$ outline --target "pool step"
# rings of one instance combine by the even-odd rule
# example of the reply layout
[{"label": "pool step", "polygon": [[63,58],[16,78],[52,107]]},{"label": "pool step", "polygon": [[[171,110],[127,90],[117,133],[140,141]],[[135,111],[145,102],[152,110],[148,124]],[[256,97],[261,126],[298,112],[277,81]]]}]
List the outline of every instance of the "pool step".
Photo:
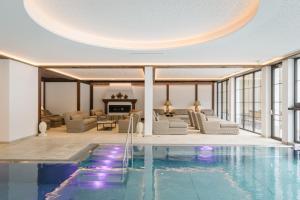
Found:
[{"label": "pool step", "polygon": [[76,179],[77,181],[84,182],[97,181],[101,181],[107,183],[122,183],[123,181],[122,174],[104,173],[105,172],[97,173],[88,173],[82,172],[84,173],[80,173],[78,177]]}]

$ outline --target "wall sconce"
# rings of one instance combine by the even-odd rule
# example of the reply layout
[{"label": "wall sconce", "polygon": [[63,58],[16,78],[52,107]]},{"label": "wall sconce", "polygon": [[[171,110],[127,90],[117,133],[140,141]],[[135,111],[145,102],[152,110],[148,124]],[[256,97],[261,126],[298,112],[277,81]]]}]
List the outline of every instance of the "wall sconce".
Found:
[{"label": "wall sconce", "polygon": [[169,113],[170,112],[169,107],[172,105],[170,101],[169,100],[165,100],[167,101],[163,104],[166,106],[166,113]]},{"label": "wall sconce", "polygon": [[197,112],[201,111],[200,110],[199,107],[201,106],[200,101],[196,100],[194,103],[196,113]]}]

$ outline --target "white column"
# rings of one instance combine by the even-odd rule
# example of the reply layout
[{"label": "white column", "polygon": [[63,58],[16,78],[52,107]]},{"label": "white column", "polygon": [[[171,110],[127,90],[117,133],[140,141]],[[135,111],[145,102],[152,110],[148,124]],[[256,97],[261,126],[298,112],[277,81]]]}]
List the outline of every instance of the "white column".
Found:
[{"label": "white column", "polygon": [[1,60],[0,58],[0,92],[1,90],[0,97],[0,142],[8,142],[9,140],[10,125],[9,116],[10,111],[9,110],[9,60]]},{"label": "white column", "polygon": [[282,91],[282,125],[283,133],[282,142],[285,143],[293,143],[294,141],[294,111],[290,110],[287,109],[294,106],[294,61],[293,59],[283,60],[282,67],[283,88]]},{"label": "white column", "polygon": [[38,68],[33,66],[16,61],[12,60],[0,60],[0,92],[1,90],[0,99],[0,142],[9,142],[31,136],[37,134],[38,120]]},{"label": "white column", "polygon": [[145,75],[145,80],[144,101],[144,136],[148,136],[152,135],[152,129],[153,105],[153,67],[151,66],[145,66],[144,71]]},{"label": "white column", "polygon": [[261,111],[262,129],[262,135],[265,137],[271,137],[271,67],[269,66],[265,66],[267,67],[262,68],[262,80],[261,85],[262,83],[261,94]]},{"label": "white column", "polygon": [[235,77],[231,77],[228,82],[229,86],[228,84],[228,106],[229,120],[233,122],[235,121]]}]

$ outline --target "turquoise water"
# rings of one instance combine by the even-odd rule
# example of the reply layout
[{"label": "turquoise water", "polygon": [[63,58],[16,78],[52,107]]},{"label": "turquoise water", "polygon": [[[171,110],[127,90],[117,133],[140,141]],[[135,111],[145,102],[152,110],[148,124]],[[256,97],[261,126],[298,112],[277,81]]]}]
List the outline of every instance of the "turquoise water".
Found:
[{"label": "turquoise water", "polygon": [[87,159],[80,163],[71,165],[67,164],[0,164],[0,199],[34,199],[87,200],[93,199],[110,200],[203,200],[273,200],[300,200],[300,152],[294,151],[290,148],[283,148],[232,146],[138,146],[133,147],[133,159],[129,161],[128,173],[122,169],[124,148],[118,145],[106,145],[96,148]]}]

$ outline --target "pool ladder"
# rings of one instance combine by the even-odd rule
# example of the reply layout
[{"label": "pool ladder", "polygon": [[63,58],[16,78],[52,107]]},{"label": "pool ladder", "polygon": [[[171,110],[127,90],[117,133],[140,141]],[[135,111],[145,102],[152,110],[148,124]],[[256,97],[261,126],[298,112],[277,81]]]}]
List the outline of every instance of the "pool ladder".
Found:
[{"label": "pool ladder", "polygon": [[[126,139],[125,143],[124,152],[122,163],[123,169],[122,177],[122,181],[125,181],[127,177],[128,170],[129,156],[129,149],[131,146],[131,166],[133,166],[133,128],[133,119],[134,113],[130,114],[128,127]],[[129,138],[130,136],[130,140]]]}]

